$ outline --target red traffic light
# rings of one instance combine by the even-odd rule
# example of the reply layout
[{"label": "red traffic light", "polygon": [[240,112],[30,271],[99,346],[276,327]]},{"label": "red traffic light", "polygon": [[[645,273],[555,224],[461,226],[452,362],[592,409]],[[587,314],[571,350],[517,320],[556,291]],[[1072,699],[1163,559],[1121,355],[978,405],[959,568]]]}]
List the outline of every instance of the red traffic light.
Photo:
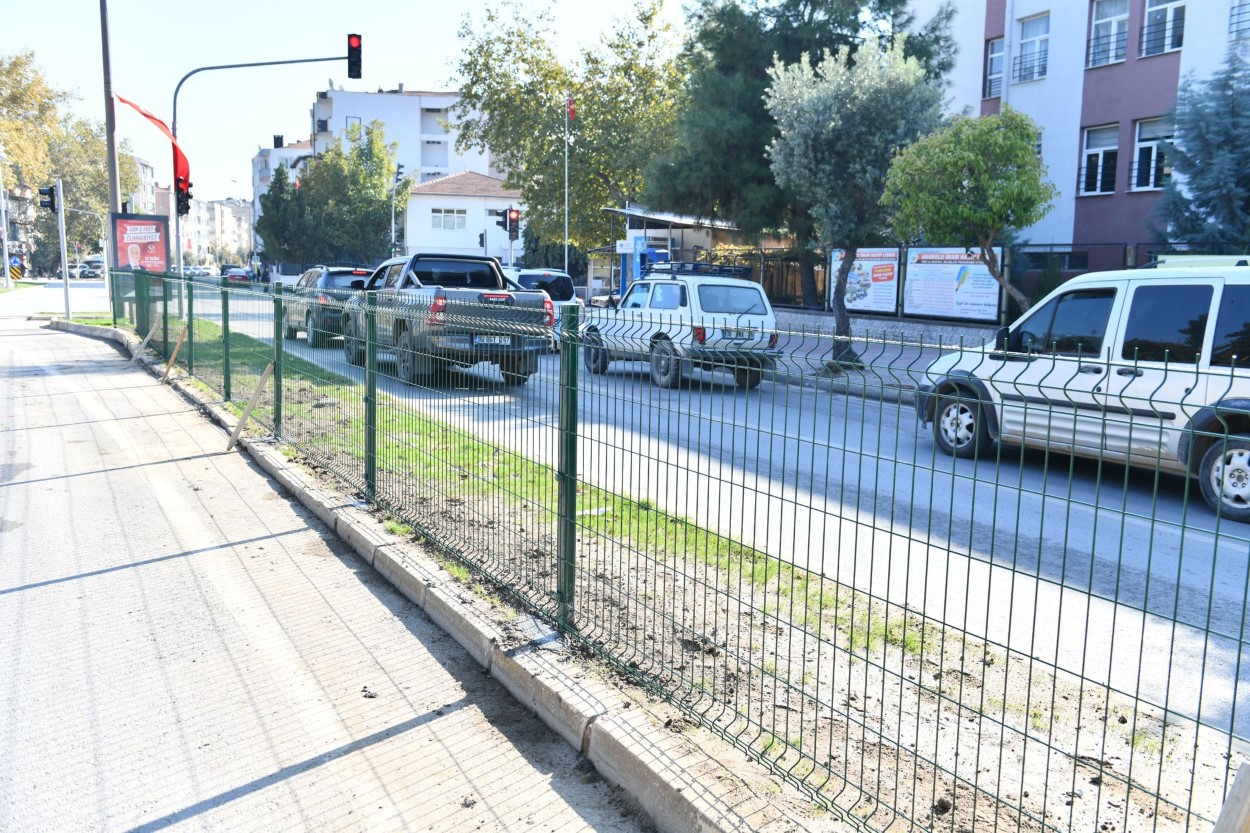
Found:
[{"label": "red traffic light", "polygon": [[348,48],[347,61],[348,77],[352,79],[357,79],[361,78],[361,64],[362,38],[360,34],[352,33],[348,35]]},{"label": "red traffic light", "polygon": [[360,48],[362,44],[361,36],[357,34],[350,34],[348,37],[348,44],[349,48]]},{"label": "red traffic light", "polygon": [[508,215],[509,225],[512,226],[516,224],[519,219],[519,211],[515,209],[509,209]]}]

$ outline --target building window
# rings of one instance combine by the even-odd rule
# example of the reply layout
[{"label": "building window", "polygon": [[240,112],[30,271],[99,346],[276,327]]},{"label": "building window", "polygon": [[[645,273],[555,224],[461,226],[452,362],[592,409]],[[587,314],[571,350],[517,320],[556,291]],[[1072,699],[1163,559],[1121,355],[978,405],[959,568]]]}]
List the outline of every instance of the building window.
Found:
[{"label": "building window", "polygon": [[1170,175],[1171,168],[1167,161],[1161,143],[1171,138],[1173,134],[1173,126],[1169,118],[1138,121],[1136,128],[1136,143],[1132,181],[1134,190],[1155,190],[1163,187]]},{"label": "building window", "polygon": [[432,228],[448,230],[464,230],[466,226],[466,209],[444,209],[436,208],[431,210],[432,216]]},{"label": "building window", "polygon": [[1081,194],[1102,194],[1115,192],[1116,170],[1118,159],[1118,124],[1105,127],[1086,129],[1084,163],[1081,185]]},{"label": "building window", "polygon": [[1049,30],[1049,15],[1045,14],[1020,21],[1020,33],[1019,54],[1015,57],[1013,80],[1019,82],[1035,80],[1045,78],[1047,73]]},{"label": "building window", "polygon": [[1176,0],[1146,0],[1146,18],[1142,33],[1142,42],[1141,55],[1150,56],[1180,49],[1183,44],[1185,13],[1185,4]]},{"label": "building window", "polygon": [[1127,47],[1129,0],[1095,0],[1092,21],[1092,34],[1089,44],[1087,67],[1097,67],[1125,60]]},{"label": "building window", "polygon": [[1002,82],[1003,78],[1004,40],[1000,38],[987,42],[985,65],[984,98],[996,98],[1001,96]]},{"label": "building window", "polygon": [[1250,38],[1250,2],[1235,2],[1232,6],[1230,18],[1230,35],[1233,40],[1240,40]]}]

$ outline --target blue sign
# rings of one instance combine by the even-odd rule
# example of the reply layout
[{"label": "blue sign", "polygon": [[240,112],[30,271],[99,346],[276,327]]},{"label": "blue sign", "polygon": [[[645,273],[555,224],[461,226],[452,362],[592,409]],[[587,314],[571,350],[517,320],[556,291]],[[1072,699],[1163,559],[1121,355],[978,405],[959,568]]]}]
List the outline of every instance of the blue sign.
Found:
[{"label": "blue sign", "polygon": [[9,265],[13,267],[20,267],[22,264],[21,258],[15,255],[9,257]]},{"label": "blue sign", "polygon": [[642,256],[646,241],[643,236],[638,236],[633,239],[633,255],[632,276],[636,279],[641,276],[641,268]]}]

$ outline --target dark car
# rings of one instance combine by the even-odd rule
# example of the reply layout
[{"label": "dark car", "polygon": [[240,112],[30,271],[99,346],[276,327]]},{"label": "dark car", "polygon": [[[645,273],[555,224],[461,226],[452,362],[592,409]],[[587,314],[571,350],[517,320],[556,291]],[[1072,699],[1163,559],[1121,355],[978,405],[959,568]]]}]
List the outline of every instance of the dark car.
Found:
[{"label": "dark car", "polygon": [[222,275],[226,282],[232,285],[247,284],[251,283],[251,277],[249,272],[241,267],[223,267]]},{"label": "dark car", "polygon": [[309,347],[324,347],[332,336],[342,335],[342,318],[343,302],[371,276],[372,270],[365,267],[338,267],[316,266],[304,273],[296,283],[284,295],[284,330],[286,339],[295,339],[300,331],[306,331]]}]

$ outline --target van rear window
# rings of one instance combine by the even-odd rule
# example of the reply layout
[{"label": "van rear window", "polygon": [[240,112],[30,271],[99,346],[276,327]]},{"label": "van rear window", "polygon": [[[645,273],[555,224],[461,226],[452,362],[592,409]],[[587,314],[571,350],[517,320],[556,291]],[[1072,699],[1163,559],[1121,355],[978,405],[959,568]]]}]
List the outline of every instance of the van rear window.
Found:
[{"label": "van rear window", "polygon": [[421,259],[414,264],[414,273],[418,281],[424,286],[441,286],[451,288],[459,287],[493,289],[503,289],[503,283],[492,267],[486,263],[467,261],[442,261]]},{"label": "van rear window", "polygon": [[1213,342],[1211,366],[1234,366],[1242,368],[1250,367],[1250,286],[1242,285],[1226,285],[1222,294]]},{"label": "van rear window", "polygon": [[567,301],[572,299],[576,292],[571,278],[566,275],[521,274],[518,282],[527,289],[545,291],[553,301]]},{"label": "van rear window", "polygon": [[756,314],[766,314],[769,308],[763,293],[755,286],[740,286],[708,283],[697,287],[701,309],[707,313]]}]

